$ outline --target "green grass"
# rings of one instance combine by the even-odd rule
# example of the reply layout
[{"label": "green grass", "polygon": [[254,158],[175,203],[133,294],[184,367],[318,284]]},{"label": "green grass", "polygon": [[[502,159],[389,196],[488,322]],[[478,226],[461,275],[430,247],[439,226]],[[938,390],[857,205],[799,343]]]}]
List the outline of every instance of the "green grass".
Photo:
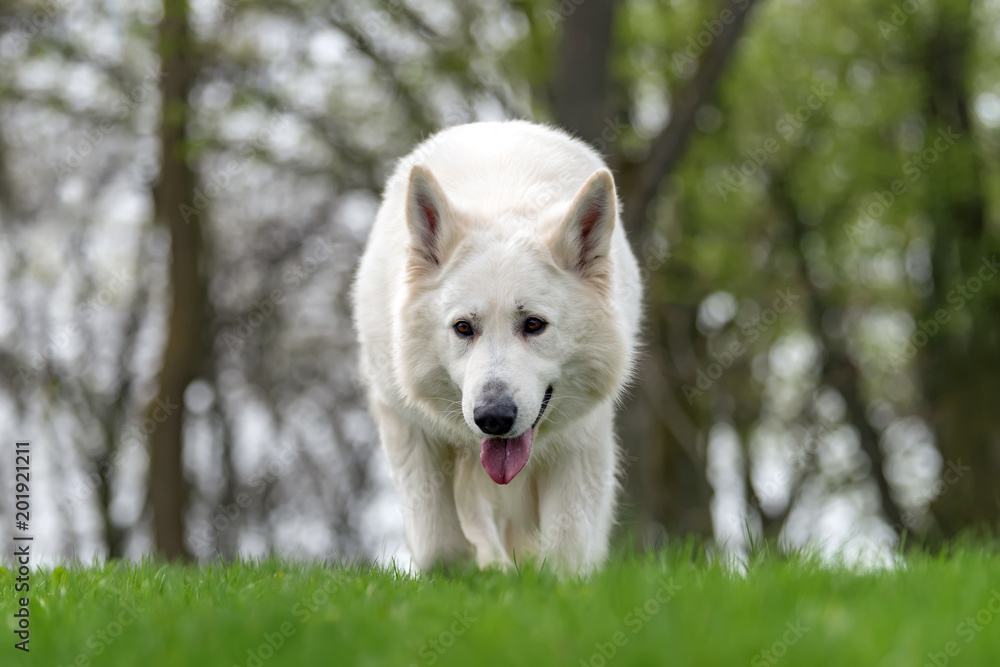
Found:
[{"label": "green grass", "polygon": [[244,666],[311,665],[594,665],[780,665],[991,666],[1000,664],[1000,557],[984,549],[965,549],[947,556],[908,555],[904,568],[867,574],[820,566],[806,559],[755,558],[744,577],[707,562],[692,548],[649,557],[619,559],[589,581],[563,581],[524,568],[520,573],[474,572],[413,578],[379,568],[290,564],[277,562],[191,567],[145,563],[38,571],[32,576],[30,655],[13,649],[14,573],[0,569],[0,606],[8,627],[0,651],[0,665]]}]

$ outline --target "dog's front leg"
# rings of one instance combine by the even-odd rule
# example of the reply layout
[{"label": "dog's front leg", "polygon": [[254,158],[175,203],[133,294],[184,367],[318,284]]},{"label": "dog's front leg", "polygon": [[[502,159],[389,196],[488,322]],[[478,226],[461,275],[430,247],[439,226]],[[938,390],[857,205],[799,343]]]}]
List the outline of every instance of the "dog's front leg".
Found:
[{"label": "dog's front leg", "polygon": [[545,479],[539,486],[540,556],[547,567],[552,567],[559,575],[586,574],[602,564],[608,553],[608,543],[613,522],[613,507],[618,485],[616,472],[617,458],[610,413],[602,424],[591,424],[590,429],[580,429],[578,437],[586,439],[553,463],[545,474]]},{"label": "dog's front leg", "polygon": [[447,564],[471,555],[471,549],[461,530],[454,500],[454,453],[444,446],[437,446],[428,442],[423,430],[389,407],[379,402],[372,409],[387,456],[403,514],[406,539],[414,561],[419,569],[426,570],[440,563]]},{"label": "dog's front leg", "polygon": [[481,569],[495,566],[505,570],[512,564],[495,518],[495,509],[483,491],[482,484],[493,484],[486,476],[478,459],[467,452],[461,452],[456,457],[455,493],[459,519],[464,534],[475,550],[477,563]]}]

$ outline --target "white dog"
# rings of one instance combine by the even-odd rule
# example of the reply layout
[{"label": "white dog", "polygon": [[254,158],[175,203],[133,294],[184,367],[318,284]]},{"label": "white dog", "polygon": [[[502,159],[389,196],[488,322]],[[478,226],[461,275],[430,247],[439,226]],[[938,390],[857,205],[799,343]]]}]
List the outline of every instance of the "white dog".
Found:
[{"label": "white dog", "polygon": [[617,489],[618,454],[613,427],[614,408],[633,367],[640,323],[641,286],[638,267],[620,223],[614,179],[596,152],[558,130],[522,121],[460,125],[435,134],[400,162],[390,179],[359,269],[353,295],[363,377],[369,389],[369,400],[403,508],[407,543],[420,569],[474,554],[479,566],[505,566],[528,554],[563,574],[586,573],[602,563],[607,555]]}]

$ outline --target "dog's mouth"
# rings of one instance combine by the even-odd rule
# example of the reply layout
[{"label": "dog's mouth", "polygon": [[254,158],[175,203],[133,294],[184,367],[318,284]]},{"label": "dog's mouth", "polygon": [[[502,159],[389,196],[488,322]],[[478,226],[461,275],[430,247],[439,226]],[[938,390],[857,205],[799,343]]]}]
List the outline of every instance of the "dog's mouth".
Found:
[{"label": "dog's mouth", "polygon": [[546,391],[537,417],[531,427],[518,436],[514,437],[491,437],[483,439],[481,445],[481,461],[484,468],[494,482],[503,485],[508,484],[525,466],[530,456],[532,443],[536,428],[543,416],[552,395],[553,387],[549,386]]},{"label": "dog's mouth", "polygon": [[540,408],[539,412],[534,422],[531,427],[532,430],[537,426],[541,419],[544,413],[551,398],[553,390],[553,387],[550,385],[546,390]]}]

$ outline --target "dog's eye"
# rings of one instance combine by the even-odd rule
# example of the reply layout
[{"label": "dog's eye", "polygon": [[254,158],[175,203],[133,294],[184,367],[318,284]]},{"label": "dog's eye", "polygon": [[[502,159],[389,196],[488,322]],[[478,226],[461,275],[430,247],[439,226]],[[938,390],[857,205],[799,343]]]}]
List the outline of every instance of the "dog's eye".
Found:
[{"label": "dog's eye", "polygon": [[459,336],[464,337],[468,337],[472,336],[474,332],[472,325],[468,322],[463,320],[457,322],[453,327],[455,331]]},{"label": "dog's eye", "polygon": [[535,334],[539,333],[545,329],[547,323],[539,318],[535,317],[530,317],[524,321],[524,334]]}]

